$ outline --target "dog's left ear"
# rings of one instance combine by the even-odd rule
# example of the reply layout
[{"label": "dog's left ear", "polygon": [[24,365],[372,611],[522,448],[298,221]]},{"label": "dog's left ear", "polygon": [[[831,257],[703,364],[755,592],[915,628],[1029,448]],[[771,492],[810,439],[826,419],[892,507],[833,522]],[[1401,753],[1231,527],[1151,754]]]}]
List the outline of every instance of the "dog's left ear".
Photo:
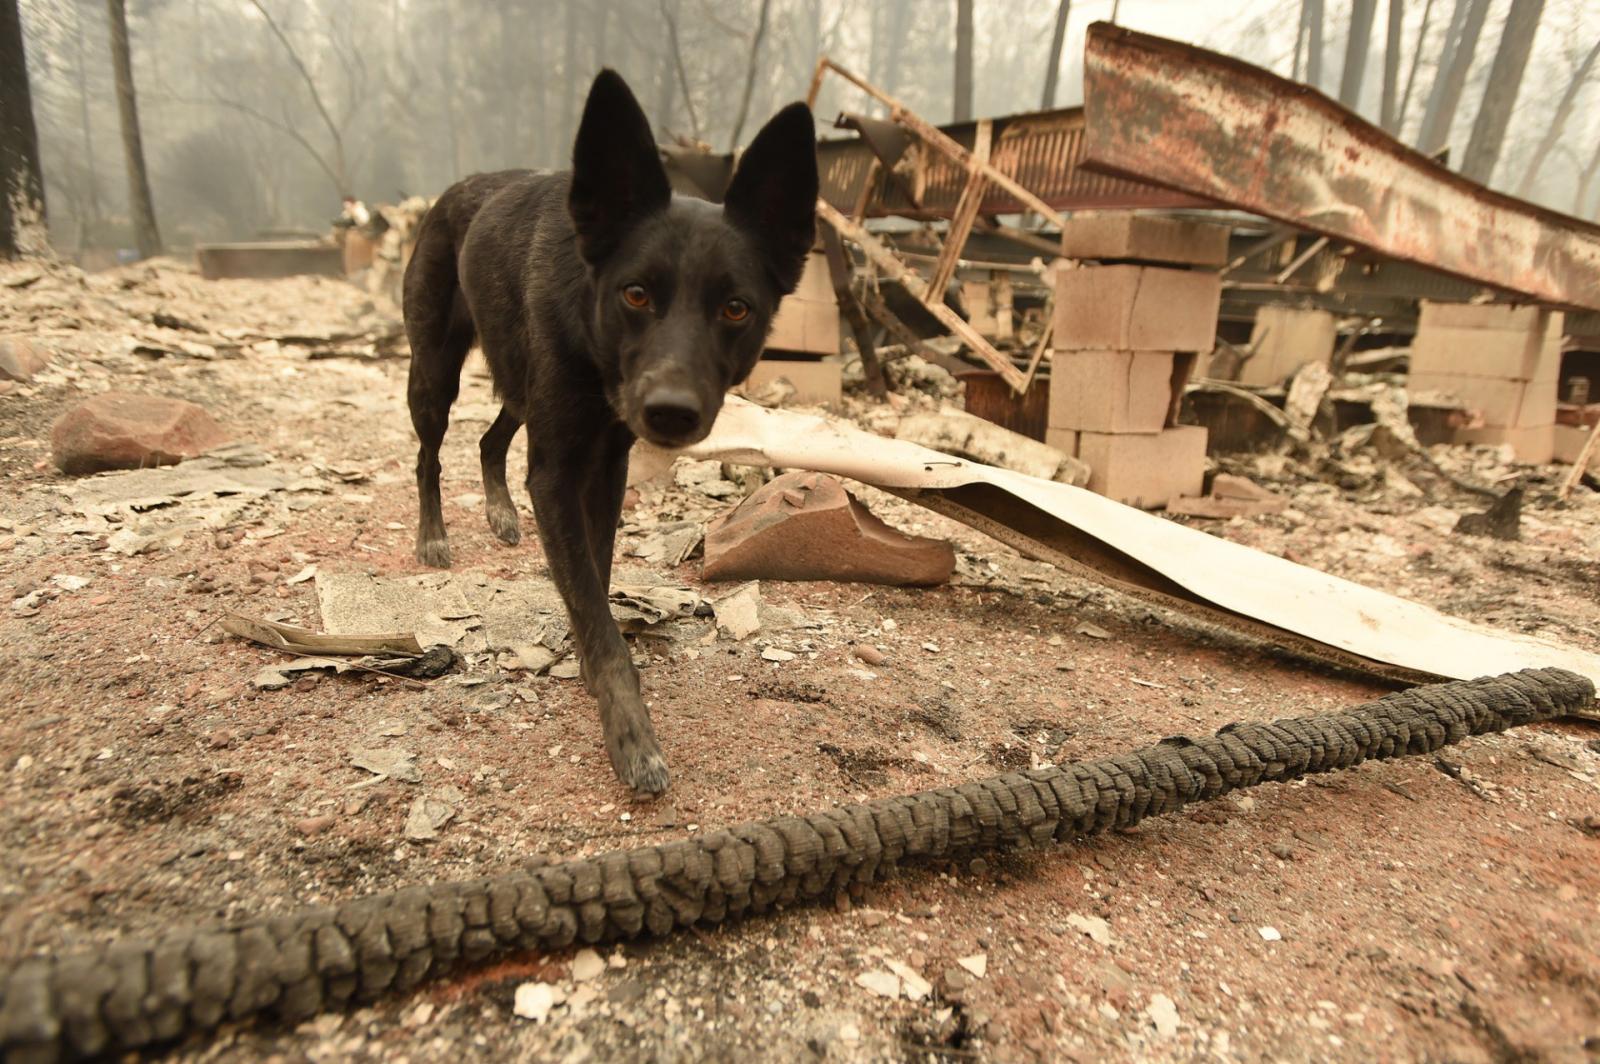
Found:
[{"label": "dog's left ear", "polygon": [[819,185],[812,114],[804,104],[794,103],[784,108],[761,129],[741,159],[724,197],[725,215],[757,242],[780,292],[787,295],[796,288],[815,237],[815,209]]},{"label": "dog's left ear", "polygon": [[592,266],[605,260],[640,219],[669,205],[672,192],[647,118],[625,81],[614,71],[606,68],[595,78],[586,101],[573,150],[573,173],[567,207],[577,232],[579,254]]}]

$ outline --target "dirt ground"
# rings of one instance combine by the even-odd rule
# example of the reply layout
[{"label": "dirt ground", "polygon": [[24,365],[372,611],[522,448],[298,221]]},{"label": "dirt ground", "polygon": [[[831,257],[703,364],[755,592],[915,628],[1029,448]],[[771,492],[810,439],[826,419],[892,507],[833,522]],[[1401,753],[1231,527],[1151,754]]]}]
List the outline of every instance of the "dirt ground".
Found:
[{"label": "dirt ground", "polygon": [[[663,800],[636,802],[617,786],[602,751],[594,708],[576,681],[529,675],[491,651],[424,685],[361,672],[304,676],[275,691],[253,681],[283,656],[222,634],[216,622],[228,610],[320,628],[317,580],[330,573],[413,574],[413,441],[404,405],[405,361],[373,358],[341,337],[381,330],[391,314],[344,281],[208,282],[164,262],[86,277],[68,269],[0,276],[0,332],[31,336],[54,360],[34,381],[0,394],[0,961],[196,921],[262,915],[430,879],[493,875],[538,852],[557,860],[764,817],[968,780],[1006,768],[1096,756],[1230,723],[1340,708],[1386,689],[1077,582],[962,527],[868,488],[860,496],[891,524],[957,542],[957,579],[935,590],[763,582],[774,623],[735,643],[704,618],[670,622],[637,641],[646,689],[675,780]],[[174,1061],[878,1059],[1581,1060],[1600,1055],[1600,726],[1566,721],[1469,742],[1433,759],[1406,760],[1256,791],[1055,851],[923,869],[856,897],[603,951],[604,971],[573,979],[573,953],[522,956],[295,1029],[251,1024],[167,1050]],[[1440,452],[1463,475],[1521,478],[1529,494],[1520,543],[1452,535],[1453,521],[1485,500],[1373,455],[1224,461],[1293,500],[1280,516],[1199,524],[1207,530],[1476,620],[1600,651],[1600,495],[1581,487],[1569,506],[1552,501],[1560,469],[1509,468],[1501,455]],[[84,514],[49,461],[49,424],[83,396],[109,387],[193,399],[265,454],[285,486],[262,495]],[[538,545],[500,546],[484,524],[475,443],[495,411],[485,378],[469,369],[445,455],[446,501],[457,572],[511,580],[545,573]],[[618,556],[640,546],[662,522],[706,519],[732,504],[682,476],[628,513]],[[408,812],[421,793],[450,793],[455,815],[429,842],[406,838]],[[353,749],[414,752],[422,782],[381,779],[351,763]],[[932,984],[921,1000],[883,997],[857,982],[895,963]],[[549,982],[566,1000],[542,1023],[513,1015],[517,986]],[[850,650],[873,644],[887,659],[868,668]],[[699,588],[697,559],[671,576]]]}]

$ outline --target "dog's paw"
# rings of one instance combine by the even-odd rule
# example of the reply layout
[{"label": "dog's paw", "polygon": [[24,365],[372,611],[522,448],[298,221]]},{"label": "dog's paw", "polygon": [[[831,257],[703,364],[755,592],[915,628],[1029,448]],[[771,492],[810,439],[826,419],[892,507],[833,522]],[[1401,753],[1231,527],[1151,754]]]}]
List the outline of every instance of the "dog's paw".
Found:
[{"label": "dog's paw", "polygon": [[666,761],[659,752],[651,753],[641,752],[631,759],[626,769],[619,774],[622,782],[640,794],[649,795],[659,795],[667,790],[670,780]]},{"label": "dog's paw", "polygon": [[427,566],[438,568],[448,568],[452,565],[448,542],[444,537],[432,539],[419,539],[416,548],[416,557],[418,561]]},{"label": "dog's paw", "polygon": [[511,506],[497,507],[492,506],[486,511],[489,527],[498,540],[504,544],[514,546],[520,542],[520,524],[515,508]]}]

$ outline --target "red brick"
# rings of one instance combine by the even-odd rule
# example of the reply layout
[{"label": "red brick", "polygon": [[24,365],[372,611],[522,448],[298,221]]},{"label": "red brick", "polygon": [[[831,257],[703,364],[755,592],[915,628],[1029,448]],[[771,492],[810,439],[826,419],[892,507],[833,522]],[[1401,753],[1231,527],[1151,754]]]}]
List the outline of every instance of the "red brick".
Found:
[{"label": "red brick", "polygon": [[1164,427],[1172,401],[1174,355],[1170,352],[1086,351],[1057,353],[1051,356],[1048,427],[1111,433],[1154,433]]},{"label": "red brick", "polygon": [[787,580],[822,580],[920,586],[944,583],[951,577],[956,559],[948,542],[900,533],[866,510],[834,477],[814,472],[792,472],[776,478],[712,523],[706,534],[704,576],[706,580],[766,579]]},{"label": "red brick", "polygon": [[1210,351],[1214,345],[1220,297],[1220,277],[1215,273],[1135,265],[1095,265],[1058,272],[1053,342],[1056,350]]}]

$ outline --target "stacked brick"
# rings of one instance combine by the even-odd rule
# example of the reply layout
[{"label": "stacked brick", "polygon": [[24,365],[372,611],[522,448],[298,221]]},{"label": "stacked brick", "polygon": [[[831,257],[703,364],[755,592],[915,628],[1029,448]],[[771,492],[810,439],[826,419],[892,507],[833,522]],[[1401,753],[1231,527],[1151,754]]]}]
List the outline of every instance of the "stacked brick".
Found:
[{"label": "stacked brick", "polygon": [[1552,460],[1564,314],[1530,305],[1423,303],[1411,354],[1409,386],[1415,392],[1441,392],[1460,399],[1480,416],[1482,425],[1456,430],[1454,443],[1510,444],[1520,461],[1543,464]]},{"label": "stacked brick", "polygon": [[775,319],[761,360],[749,379],[750,390],[758,390],[781,378],[793,385],[797,402],[836,405],[841,400],[840,314],[825,255],[818,250],[810,255],[797,290],[784,298]]},{"label": "stacked brick", "polygon": [[1057,274],[1046,442],[1090,465],[1090,489],[1119,501],[1149,509],[1164,507],[1172,498],[1202,493],[1207,433],[1203,427],[1176,424],[1183,388],[1200,353],[1209,353],[1214,345],[1221,289],[1219,270],[1226,260],[1228,231],[1225,227],[1168,218],[1123,213],[1071,219],[1064,228],[1062,254],[1078,264]]}]

